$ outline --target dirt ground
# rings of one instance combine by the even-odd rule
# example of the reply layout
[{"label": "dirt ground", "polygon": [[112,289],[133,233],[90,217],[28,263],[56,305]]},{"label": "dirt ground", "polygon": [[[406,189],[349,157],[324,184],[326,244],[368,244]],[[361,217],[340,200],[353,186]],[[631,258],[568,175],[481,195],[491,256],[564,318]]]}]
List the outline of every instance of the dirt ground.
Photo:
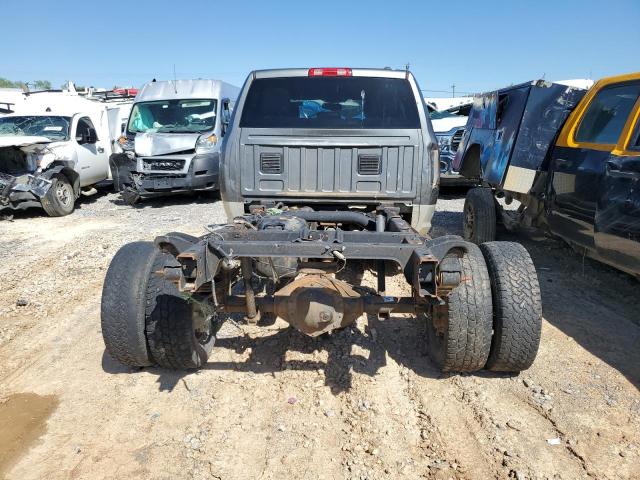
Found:
[{"label": "dirt ground", "polygon": [[[422,324],[413,317],[397,316],[385,321],[362,317],[355,326],[322,339],[309,339],[280,323],[264,328],[226,323],[207,366],[199,372],[178,373],[156,368],[131,369],[114,362],[105,352],[100,330],[99,308],[102,283],[110,259],[122,244],[175,230],[202,235],[203,225],[223,221],[222,205],[213,197],[167,199],[133,208],[120,204],[115,195],[105,190],[82,200],[76,213],[59,219],[46,218],[37,209],[0,222],[0,427],[0,479],[78,478],[97,479],[278,479],[515,478],[519,479],[640,478],[640,331],[639,282],[577,254],[557,240],[520,238],[534,257],[542,288],[544,316],[542,343],[534,367],[518,376],[483,373],[472,375],[441,375],[427,357]],[[464,192],[452,192],[440,199],[433,234],[459,233]],[[390,281],[390,289],[399,292],[400,282]]]}]

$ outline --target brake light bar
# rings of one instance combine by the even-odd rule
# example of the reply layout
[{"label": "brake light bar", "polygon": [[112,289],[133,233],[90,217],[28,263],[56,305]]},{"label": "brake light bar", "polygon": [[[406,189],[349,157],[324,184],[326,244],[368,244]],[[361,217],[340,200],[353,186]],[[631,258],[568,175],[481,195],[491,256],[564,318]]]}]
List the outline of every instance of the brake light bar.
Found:
[{"label": "brake light bar", "polygon": [[308,76],[352,76],[352,68],[311,68],[308,72]]}]

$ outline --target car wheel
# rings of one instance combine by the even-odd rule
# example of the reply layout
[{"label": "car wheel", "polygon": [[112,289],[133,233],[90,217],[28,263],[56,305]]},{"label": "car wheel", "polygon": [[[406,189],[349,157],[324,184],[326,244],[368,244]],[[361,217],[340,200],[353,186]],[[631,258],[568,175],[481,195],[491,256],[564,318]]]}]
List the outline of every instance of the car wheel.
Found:
[{"label": "car wheel", "polygon": [[469,190],[466,196],[463,211],[463,235],[466,240],[478,244],[495,240],[496,232],[496,211],[494,198],[491,188],[476,187]]},{"label": "car wheel", "polygon": [[76,198],[73,187],[66,176],[62,174],[57,174],[51,177],[52,184],[46,194],[41,199],[41,204],[46,213],[52,217],[58,217],[68,215],[73,212]]},{"label": "car wheel", "polygon": [[107,271],[102,292],[101,309],[101,322],[103,339],[107,350],[112,357],[121,363],[132,366],[147,366],[153,363],[148,350],[145,332],[146,318],[155,306],[153,293],[156,289],[156,277],[152,274],[159,265],[160,252],[152,242],[135,242],[124,245],[114,256]]},{"label": "car wheel", "polygon": [[166,288],[159,289],[156,298],[156,307],[147,319],[146,332],[151,354],[156,363],[165,368],[181,370],[199,368],[206,363],[215,343],[217,331],[219,325],[212,316],[204,313],[192,303]]},{"label": "car wheel", "polygon": [[469,251],[464,253],[449,253],[443,261],[459,261],[460,283],[445,297],[443,305],[437,305],[432,308],[431,314],[427,316],[427,337],[429,354],[438,367],[445,372],[470,372],[480,370],[485,366],[490,350],[492,331],[492,299],[488,271],[480,249],[474,245],[469,245]]},{"label": "car wheel", "polygon": [[527,250],[520,244],[512,242],[492,242],[479,245],[488,267],[492,287],[494,332],[491,349],[486,368],[493,371],[517,372],[530,368],[535,358],[539,347],[541,332],[542,316],[541,293],[535,267]]}]

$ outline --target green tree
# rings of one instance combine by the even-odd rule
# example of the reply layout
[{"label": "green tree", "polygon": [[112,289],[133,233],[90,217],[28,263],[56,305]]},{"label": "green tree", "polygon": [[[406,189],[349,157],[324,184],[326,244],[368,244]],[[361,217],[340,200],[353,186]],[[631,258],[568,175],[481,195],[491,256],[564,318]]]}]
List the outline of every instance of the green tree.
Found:
[{"label": "green tree", "polygon": [[48,90],[52,89],[51,82],[47,80],[37,80],[33,82],[34,91],[35,90]]},{"label": "green tree", "polygon": [[0,78],[0,88],[20,88],[25,91],[30,90],[47,90],[51,89],[51,82],[47,80],[36,80],[32,82],[27,82],[16,80],[18,81],[14,81],[1,77]]},{"label": "green tree", "polygon": [[19,82],[16,82],[0,77],[0,88],[19,88],[19,86],[15,85]]}]

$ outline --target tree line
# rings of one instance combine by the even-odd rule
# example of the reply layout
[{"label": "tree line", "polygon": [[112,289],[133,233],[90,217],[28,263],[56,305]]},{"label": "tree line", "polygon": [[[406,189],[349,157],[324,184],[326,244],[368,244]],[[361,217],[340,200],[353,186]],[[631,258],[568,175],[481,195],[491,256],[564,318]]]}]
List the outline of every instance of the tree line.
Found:
[{"label": "tree line", "polygon": [[24,91],[37,90],[48,90],[52,89],[51,82],[47,80],[37,80],[29,82],[21,81],[14,81],[4,78],[0,77],[0,88],[18,88]]}]

